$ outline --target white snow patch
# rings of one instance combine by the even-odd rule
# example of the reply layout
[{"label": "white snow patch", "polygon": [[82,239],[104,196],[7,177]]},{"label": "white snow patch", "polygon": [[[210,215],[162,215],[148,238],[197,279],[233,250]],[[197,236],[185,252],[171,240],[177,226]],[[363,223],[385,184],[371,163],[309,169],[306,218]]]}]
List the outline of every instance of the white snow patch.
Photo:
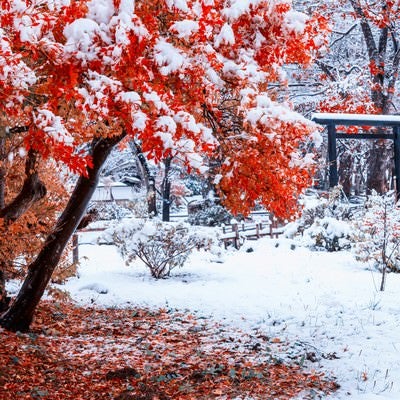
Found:
[{"label": "white snow patch", "polygon": [[250,6],[255,6],[263,1],[264,0],[231,0],[230,5],[223,10],[223,14],[224,14],[226,18],[232,19],[236,19],[250,10]]},{"label": "white snow patch", "polygon": [[94,21],[98,24],[108,24],[115,12],[114,4],[112,0],[93,0],[88,3],[88,11],[87,18],[88,18]]},{"label": "white snow patch", "polygon": [[96,292],[100,294],[107,294],[108,292],[108,288],[104,285],[100,283],[92,283],[83,286],[79,289],[80,291],[87,290]]},{"label": "white snow patch", "polygon": [[79,59],[84,60],[93,60],[96,56],[97,52],[94,43],[95,36],[102,34],[100,27],[96,21],[86,18],[80,18],[65,27],[63,32],[66,39],[65,48],[67,52],[72,53]]},{"label": "white snow patch", "polygon": [[34,122],[37,127],[45,132],[57,142],[63,143],[71,145],[75,141],[64,125],[64,123],[61,117],[55,115],[52,111],[44,109],[38,109],[36,114],[33,115]]},{"label": "white snow patch", "polygon": [[178,37],[187,39],[188,38],[199,30],[199,25],[197,21],[189,20],[182,20],[184,21],[179,21],[174,23],[171,27],[171,31],[176,32],[178,33]]},{"label": "white snow patch", "polygon": [[217,36],[215,37],[214,44],[217,48],[221,46],[221,44],[230,45],[234,45],[235,43],[235,39],[233,30],[231,26],[227,23],[226,23],[222,26],[221,30]]},{"label": "white snow patch", "polygon": [[286,30],[289,32],[296,32],[294,33],[299,34],[303,33],[307,22],[309,18],[306,14],[293,10],[289,10],[285,15],[284,23],[285,23]]},{"label": "white snow patch", "polygon": [[166,2],[167,6],[171,9],[175,8],[182,11],[187,12],[189,11],[188,5],[186,0],[166,0]]},{"label": "white snow patch", "polygon": [[160,38],[154,48],[155,50],[155,59],[157,64],[161,67],[160,71],[163,75],[167,75],[174,72],[178,71],[184,64],[185,60],[181,52],[171,44]]}]

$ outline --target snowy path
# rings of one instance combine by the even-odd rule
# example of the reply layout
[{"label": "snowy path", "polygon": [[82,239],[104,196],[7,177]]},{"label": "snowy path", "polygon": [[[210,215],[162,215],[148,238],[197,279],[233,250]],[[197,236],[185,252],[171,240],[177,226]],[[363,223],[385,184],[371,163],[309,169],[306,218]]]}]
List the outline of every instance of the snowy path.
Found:
[{"label": "snowy path", "polygon": [[[289,340],[293,345],[287,352],[299,355],[309,352],[314,353],[317,361],[306,363],[309,368],[323,368],[335,375],[342,388],[331,398],[340,399],[400,399],[400,277],[392,274],[388,278],[386,291],[381,293],[375,288],[379,286],[379,274],[368,271],[355,261],[349,253],[332,253],[312,252],[304,248],[291,248],[291,242],[286,240],[272,240],[268,238],[255,242],[250,242],[238,252],[234,251],[225,255],[224,263],[217,263],[210,254],[195,253],[185,267],[168,280],[154,281],[142,266],[126,267],[113,246],[80,245],[81,260],[80,277],[71,279],[65,287],[78,302],[111,306],[138,305],[187,309],[222,320],[227,324],[250,331],[257,329],[270,336]],[[247,247],[252,247],[254,252],[246,252]]]}]

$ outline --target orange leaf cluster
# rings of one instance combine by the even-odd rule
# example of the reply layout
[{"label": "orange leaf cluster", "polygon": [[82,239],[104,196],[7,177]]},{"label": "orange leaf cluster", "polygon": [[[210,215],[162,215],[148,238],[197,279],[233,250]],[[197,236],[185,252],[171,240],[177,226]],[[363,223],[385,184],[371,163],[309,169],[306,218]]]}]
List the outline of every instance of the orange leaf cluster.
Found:
[{"label": "orange leaf cluster", "polygon": [[[48,161],[40,161],[38,169],[41,179],[45,185],[47,190],[47,194],[44,198],[37,202],[25,213],[15,221],[10,221],[6,224],[0,217],[0,259],[5,272],[8,279],[24,276],[26,267],[31,262],[42,246],[46,237],[52,230],[58,214],[62,209],[66,203],[67,195],[64,185],[59,178],[59,171],[54,164]],[[24,158],[16,157],[11,165],[8,165],[6,179],[7,184],[6,203],[10,202],[18,193],[23,183],[24,175]],[[57,271],[54,277],[57,281]],[[62,268],[67,266],[65,265],[59,267]],[[67,260],[65,258],[62,263]]]},{"label": "orange leaf cluster", "polygon": [[81,308],[68,304],[42,303],[31,333],[27,334],[10,334],[0,330],[0,397],[5,400],[42,398],[55,400],[78,399],[96,399],[175,400],[232,398],[250,396],[255,399],[291,399],[302,393],[303,399],[310,398],[317,393],[329,393],[338,388],[336,384],[325,379],[321,373],[304,371],[300,367],[272,361],[269,356],[262,356],[273,341],[263,336],[257,339],[264,343],[250,347],[250,337],[229,331],[216,324],[211,324],[190,315],[160,310],[155,312],[147,310]]}]

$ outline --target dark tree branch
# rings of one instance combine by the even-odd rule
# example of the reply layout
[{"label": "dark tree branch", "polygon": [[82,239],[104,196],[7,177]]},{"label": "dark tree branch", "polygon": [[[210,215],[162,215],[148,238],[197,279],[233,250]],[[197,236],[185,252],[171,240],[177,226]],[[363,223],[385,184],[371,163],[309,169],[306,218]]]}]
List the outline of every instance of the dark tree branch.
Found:
[{"label": "dark tree branch", "polygon": [[398,42],[396,35],[396,31],[395,27],[391,27],[390,30],[390,35],[392,42],[395,54],[399,49]]},{"label": "dark tree branch", "polygon": [[354,29],[358,27],[358,23],[357,23],[352,26],[345,32],[333,32],[342,36],[338,38],[333,41],[330,45],[331,48],[337,43],[342,40],[351,33]]},{"label": "dark tree branch", "polygon": [[1,209],[0,210],[0,218],[4,218],[6,222],[11,222],[16,220],[23,214],[36,202],[43,198],[46,194],[46,187],[40,179],[37,170],[37,154],[34,150],[29,150],[25,165],[25,173],[26,177],[20,192],[11,203]]},{"label": "dark tree branch", "polygon": [[[385,60],[384,59],[386,54],[388,38],[389,34],[389,26],[387,25],[380,29],[380,35],[379,40],[378,49],[380,60],[381,61]],[[385,2],[383,2],[382,7],[382,13],[386,13],[387,11],[387,6]]]},{"label": "dark tree branch", "polygon": [[290,99],[293,99],[299,97],[312,97],[324,94],[327,90],[328,89],[325,89],[318,92],[310,93],[306,93],[298,94],[290,96]]},{"label": "dark tree branch", "polygon": [[358,18],[360,18],[360,24],[363,34],[366,43],[370,61],[376,61],[377,55],[378,55],[378,51],[373,35],[371,28],[363,13],[361,6],[357,0],[349,0]]},{"label": "dark tree branch", "polygon": [[330,66],[324,62],[320,60],[316,60],[315,63],[330,79],[331,81],[335,82],[337,81],[337,77],[332,73],[331,69],[333,69],[334,68]]},{"label": "dark tree branch", "polygon": [[386,55],[387,45],[389,34],[388,28],[387,27],[383,27],[385,28],[382,28],[380,33],[378,49],[379,55],[380,58],[384,59],[385,55]]},{"label": "dark tree branch", "polygon": [[[393,105],[392,101],[394,92],[395,92],[395,87],[397,80],[399,71],[400,57],[400,49],[398,49],[395,54],[393,58],[392,67],[390,78],[388,84],[387,91],[387,95],[386,108],[389,108],[390,105]],[[389,111],[385,109],[384,112],[385,112]]]},{"label": "dark tree branch", "polygon": [[145,183],[147,190],[149,187],[149,180],[152,175],[146,158],[143,153],[141,146],[136,140],[133,139],[128,142],[133,153],[136,157],[138,159],[141,171],[144,178]]},{"label": "dark tree branch", "polygon": [[10,135],[12,135],[20,133],[24,133],[28,132],[29,128],[29,126],[20,126],[22,127],[18,127],[10,128],[8,131]]},{"label": "dark tree branch", "polygon": [[216,117],[212,111],[210,110],[209,109],[206,104],[202,104],[203,112],[203,116],[208,122],[209,123],[214,134],[215,135],[217,135],[219,126],[218,127],[218,122]]},{"label": "dark tree branch", "polygon": [[151,216],[156,216],[157,214],[156,197],[155,178],[152,174],[148,165],[147,159],[143,153],[141,146],[135,139],[129,141],[130,147],[139,162],[139,167],[145,182],[147,192],[148,214]]}]

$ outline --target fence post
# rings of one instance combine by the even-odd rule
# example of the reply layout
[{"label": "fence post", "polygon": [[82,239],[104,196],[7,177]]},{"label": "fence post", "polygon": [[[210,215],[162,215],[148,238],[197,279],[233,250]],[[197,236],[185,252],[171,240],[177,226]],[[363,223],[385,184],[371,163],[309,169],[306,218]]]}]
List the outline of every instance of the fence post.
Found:
[{"label": "fence post", "polygon": [[273,221],[273,227],[275,230],[275,238],[279,238],[278,227],[278,221],[274,216]]}]

